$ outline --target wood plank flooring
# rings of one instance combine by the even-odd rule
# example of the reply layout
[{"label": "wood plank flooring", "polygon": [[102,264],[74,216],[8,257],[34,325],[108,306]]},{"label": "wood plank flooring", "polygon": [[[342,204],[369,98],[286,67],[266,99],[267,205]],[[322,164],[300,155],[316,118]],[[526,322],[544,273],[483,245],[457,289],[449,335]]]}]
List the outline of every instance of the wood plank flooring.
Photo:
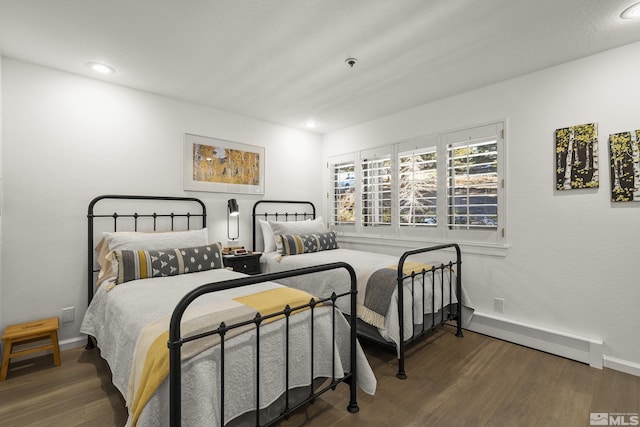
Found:
[{"label": "wood plank flooring", "polygon": [[[282,423],[281,427],[312,426],[561,426],[588,426],[590,412],[640,413],[640,378],[608,369],[598,370],[583,364],[467,331],[462,339],[456,337],[454,328],[446,327],[409,350],[406,365],[408,380],[396,379],[397,363],[394,355],[369,344],[362,343],[378,380],[376,396],[358,393],[359,413],[347,413],[348,387],[341,385]],[[54,367],[51,355],[11,364],[7,380],[0,384],[0,426],[124,426],[128,414],[122,398],[111,382],[109,368],[96,351],[78,348],[62,352],[62,367]]]}]

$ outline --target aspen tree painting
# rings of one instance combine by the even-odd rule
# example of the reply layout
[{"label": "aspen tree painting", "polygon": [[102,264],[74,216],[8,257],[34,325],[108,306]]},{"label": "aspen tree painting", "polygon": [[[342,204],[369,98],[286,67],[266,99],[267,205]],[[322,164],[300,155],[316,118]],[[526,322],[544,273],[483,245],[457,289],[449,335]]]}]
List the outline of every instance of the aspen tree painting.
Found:
[{"label": "aspen tree painting", "polygon": [[184,152],[184,190],[211,191],[264,194],[264,148],[194,135],[186,134]]},{"label": "aspen tree painting", "polygon": [[556,190],[562,190],[588,188],[599,188],[598,161],[597,123],[590,123],[555,130],[556,160]]},{"label": "aspen tree painting", "polygon": [[630,132],[617,133],[609,135],[609,148],[611,172],[611,200],[614,202],[619,202],[640,201],[640,179],[639,148],[640,130],[636,130],[634,135]]},{"label": "aspen tree painting", "polygon": [[259,154],[251,152],[231,149],[200,144],[193,144],[193,181],[257,185],[259,181]]}]

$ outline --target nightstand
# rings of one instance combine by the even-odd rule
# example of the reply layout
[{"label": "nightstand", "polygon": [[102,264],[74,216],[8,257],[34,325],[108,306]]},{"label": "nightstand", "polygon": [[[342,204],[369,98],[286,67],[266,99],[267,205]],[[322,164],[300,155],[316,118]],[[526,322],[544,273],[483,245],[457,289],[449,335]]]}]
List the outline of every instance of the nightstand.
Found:
[{"label": "nightstand", "polygon": [[260,258],[263,253],[251,253],[253,254],[231,255],[223,255],[223,262],[225,267],[231,267],[234,271],[241,272],[247,274],[261,274],[260,262]]}]

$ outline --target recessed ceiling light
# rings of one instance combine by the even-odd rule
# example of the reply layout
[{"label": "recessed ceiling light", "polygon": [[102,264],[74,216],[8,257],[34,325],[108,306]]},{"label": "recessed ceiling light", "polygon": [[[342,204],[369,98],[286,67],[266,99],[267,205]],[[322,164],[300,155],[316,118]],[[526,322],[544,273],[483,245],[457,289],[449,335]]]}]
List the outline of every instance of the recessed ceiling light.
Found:
[{"label": "recessed ceiling light", "polygon": [[111,74],[115,73],[115,69],[114,68],[104,64],[95,62],[90,62],[86,64],[93,70],[101,74]]},{"label": "recessed ceiling light", "polygon": [[318,123],[312,120],[308,120],[305,122],[305,126],[308,128],[312,129],[317,127],[318,125]]},{"label": "recessed ceiling light", "polygon": [[640,17],[640,2],[629,7],[622,12],[620,16],[624,19],[632,19]]}]

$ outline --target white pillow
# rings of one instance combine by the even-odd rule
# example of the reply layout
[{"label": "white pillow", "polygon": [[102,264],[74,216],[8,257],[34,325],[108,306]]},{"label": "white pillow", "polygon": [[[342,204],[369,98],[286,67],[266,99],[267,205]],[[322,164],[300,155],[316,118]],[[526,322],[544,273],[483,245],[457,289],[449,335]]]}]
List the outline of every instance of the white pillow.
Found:
[{"label": "white pillow", "polygon": [[134,249],[153,250],[194,247],[204,246],[209,244],[208,232],[206,228],[196,230],[181,231],[171,232],[103,232],[110,251],[119,250],[130,250]]},{"label": "white pillow", "polygon": [[326,227],[322,218],[323,217],[318,217],[314,220],[282,222],[278,221],[268,221],[269,224],[273,232],[274,236],[294,234],[314,234],[326,232]]},{"label": "white pillow", "polygon": [[314,220],[294,221],[268,221],[274,235],[275,241],[276,251],[282,254],[283,252],[283,246],[282,239],[277,237],[283,235],[317,234],[325,232],[326,230],[322,217],[318,217]]},{"label": "white pillow", "polygon": [[276,247],[275,238],[273,231],[270,225],[267,220],[258,219],[262,232],[264,249],[263,250],[264,253],[268,253],[276,251]]}]

